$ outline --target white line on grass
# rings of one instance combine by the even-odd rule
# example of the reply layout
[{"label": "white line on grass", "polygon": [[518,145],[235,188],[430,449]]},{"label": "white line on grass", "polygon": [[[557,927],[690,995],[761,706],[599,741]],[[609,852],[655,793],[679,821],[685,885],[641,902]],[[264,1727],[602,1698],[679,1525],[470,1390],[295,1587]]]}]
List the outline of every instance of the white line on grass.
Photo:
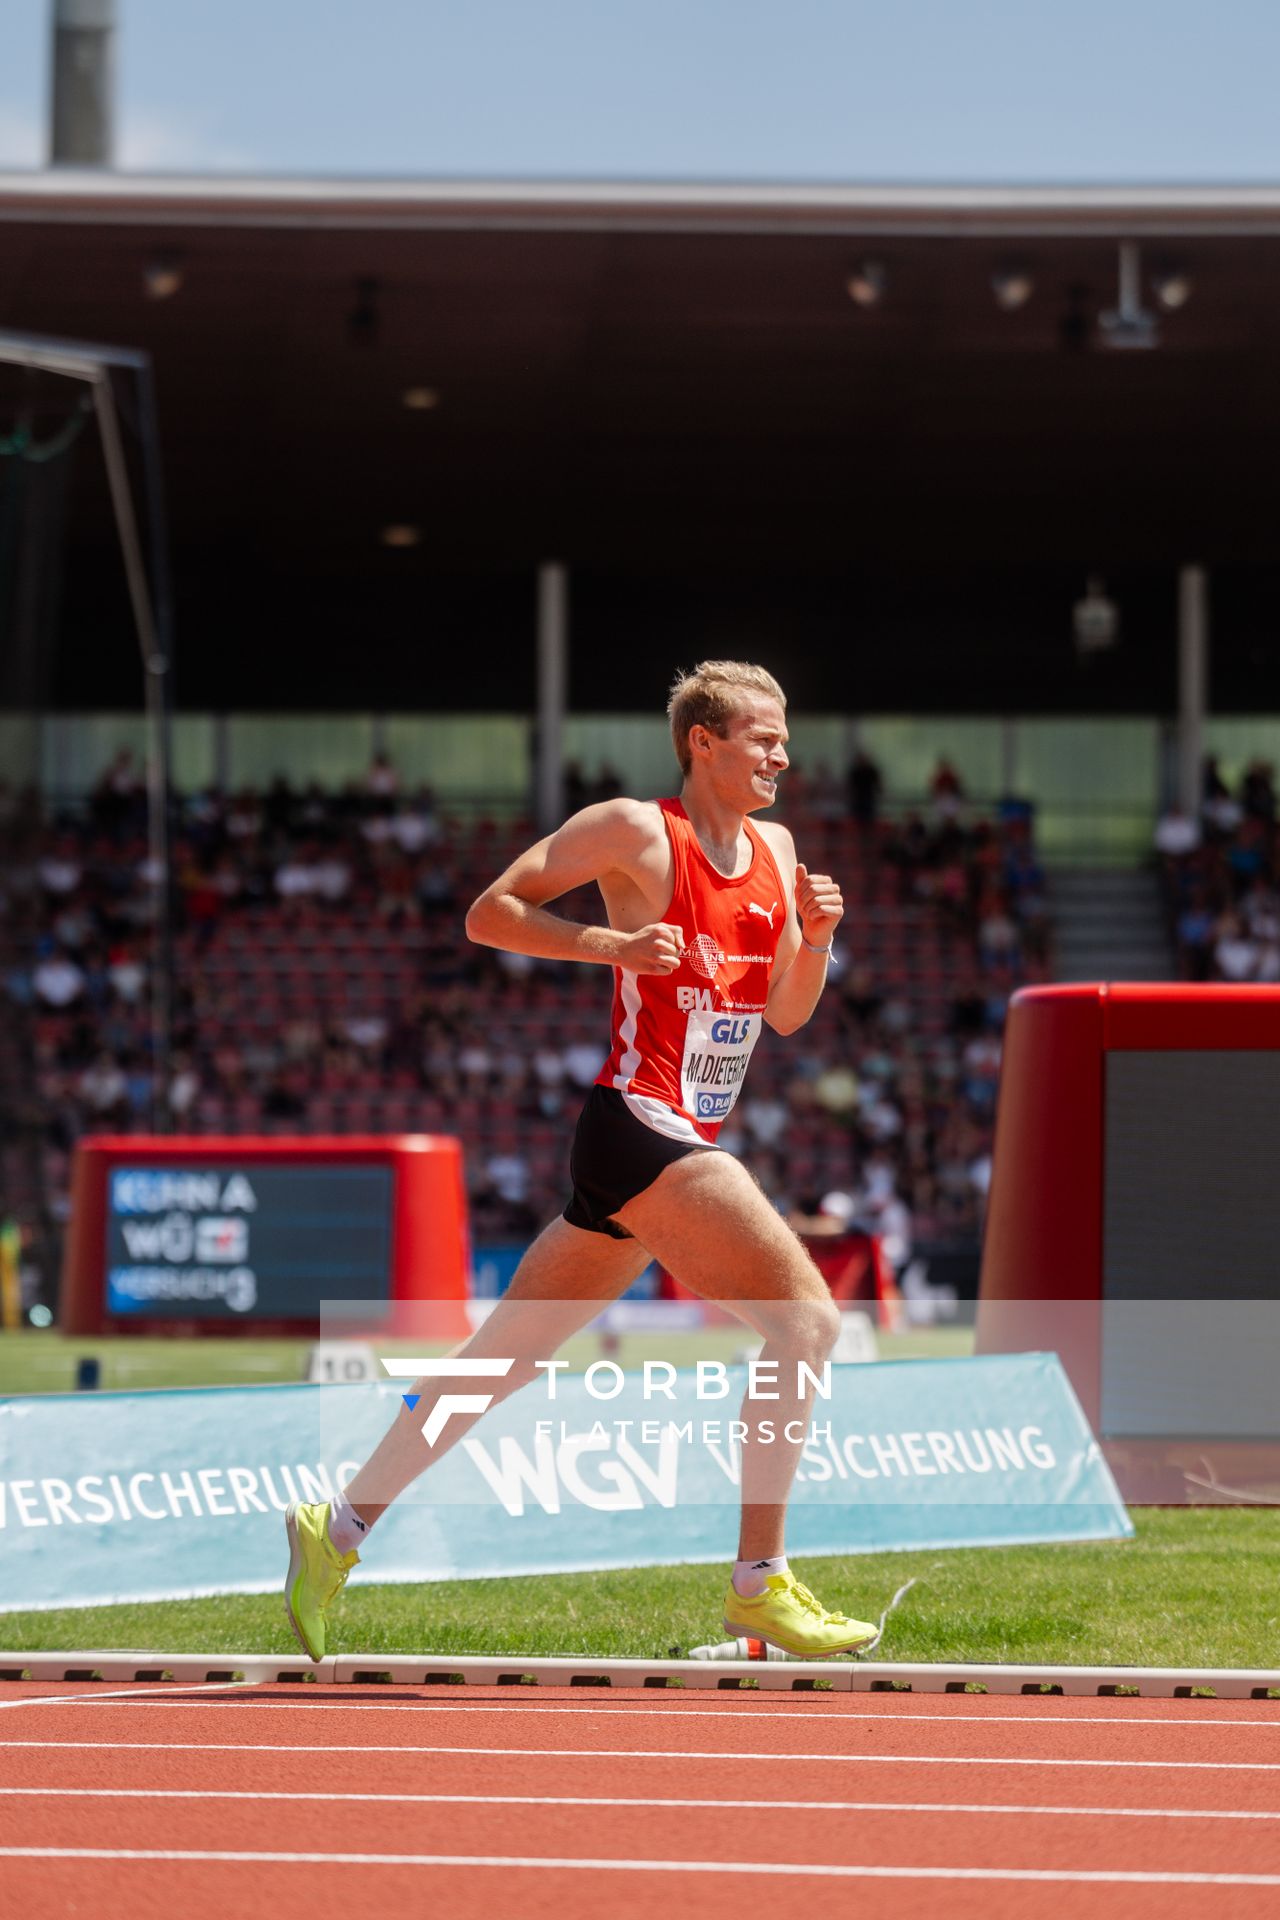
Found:
[{"label": "white line on grass", "polygon": [[888,1802],[766,1799],[501,1795],[183,1789],[38,1787],[0,1787],[0,1797],[223,1801],[482,1806],[512,1806],[885,1813],[1071,1817],[1180,1820],[1280,1821],[1280,1811],[1069,1806],[1026,1804],[931,1802]]},{"label": "white line on grass", "polygon": [[1280,1874],[982,1868],[684,1860],[425,1854],[382,1854],[216,1850],[0,1847],[0,1857],[19,1859],[271,1864],[439,1867],[681,1873],[858,1879],[1090,1884],[1280,1887]]},{"label": "white line on grass", "polygon": [[600,1758],[761,1762],[772,1765],[800,1762],[828,1764],[840,1762],[883,1766],[899,1764],[1016,1767],[1082,1767],[1187,1771],[1280,1772],[1280,1762],[1225,1762],[1198,1760],[1178,1760],[1023,1757],[1019,1756],[856,1753],[841,1751],[798,1752],[665,1749],[524,1748],[410,1743],[387,1745],[341,1742],[316,1744],[251,1742],[237,1743],[0,1740],[0,1748],[43,1749],[67,1748],[96,1753],[126,1751],[326,1754],[344,1757],[356,1754],[432,1754],[454,1756],[537,1758],[548,1757],[594,1761]]}]

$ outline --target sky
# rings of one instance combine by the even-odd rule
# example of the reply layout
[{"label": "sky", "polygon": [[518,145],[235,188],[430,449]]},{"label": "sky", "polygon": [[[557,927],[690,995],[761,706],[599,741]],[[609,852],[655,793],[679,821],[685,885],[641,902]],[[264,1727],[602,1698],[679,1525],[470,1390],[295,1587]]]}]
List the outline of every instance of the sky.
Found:
[{"label": "sky", "polygon": [[[119,100],[117,163],[129,170],[446,177],[869,182],[1239,183],[1280,181],[1280,119],[1274,100],[1280,64],[1280,4],[1275,0],[892,0],[117,0]],[[52,0],[0,0],[0,170],[44,163]]]}]

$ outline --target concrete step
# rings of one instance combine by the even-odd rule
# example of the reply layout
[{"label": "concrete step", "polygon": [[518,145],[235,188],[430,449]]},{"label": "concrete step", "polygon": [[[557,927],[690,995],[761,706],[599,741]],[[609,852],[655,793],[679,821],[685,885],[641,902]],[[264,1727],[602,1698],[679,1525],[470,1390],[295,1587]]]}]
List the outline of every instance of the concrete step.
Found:
[{"label": "concrete step", "polygon": [[1090,954],[1073,953],[1056,957],[1055,978],[1172,978],[1175,970],[1167,953],[1106,952]]},{"label": "concrete step", "polygon": [[1113,982],[1167,981],[1175,977],[1174,961],[1165,936],[1162,892],[1157,874],[1145,867],[1135,870],[1108,868],[1071,868],[1055,870],[1050,879],[1049,904],[1054,923],[1055,978],[1067,983],[1092,981]]},{"label": "concrete step", "polygon": [[1139,901],[1146,903],[1159,900],[1161,891],[1158,882],[1150,875],[1105,874],[1096,876],[1063,873],[1053,877],[1047,891],[1055,905],[1064,904]]},{"label": "concrete step", "polygon": [[1086,944],[1101,946],[1143,944],[1159,947],[1166,945],[1162,929],[1153,926],[1148,919],[1109,923],[1060,921],[1056,922],[1056,935],[1059,943]]},{"label": "concrete step", "polygon": [[1058,965],[1054,972],[1054,983],[1066,985],[1099,982],[1111,984],[1146,983],[1168,983],[1177,979],[1176,971],[1167,963],[1163,966],[1141,967],[1128,967],[1111,964],[1087,968],[1063,965]]}]

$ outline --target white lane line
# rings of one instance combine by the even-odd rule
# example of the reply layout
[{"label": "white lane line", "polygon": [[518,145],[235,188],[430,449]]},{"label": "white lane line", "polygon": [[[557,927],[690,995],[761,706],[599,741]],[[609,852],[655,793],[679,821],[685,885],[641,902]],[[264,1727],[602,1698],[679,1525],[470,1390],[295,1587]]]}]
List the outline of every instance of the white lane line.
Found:
[{"label": "white lane line", "polygon": [[[424,1701],[325,1701],[253,1694],[253,1704],[260,1710],[364,1713],[385,1712],[476,1714],[510,1714],[515,1708],[523,1717],[539,1714],[690,1718],[749,1718],[825,1720],[846,1724],[851,1720],[889,1719],[892,1709],[874,1712],[846,1706],[834,1711],[804,1705],[813,1695],[788,1696],[788,1704],[780,1709],[739,1705],[728,1696],[723,1708],[653,1706],[639,1700],[634,1706],[598,1705],[584,1701],[553,1705],[516,1699],[510,1702]],[[1243,1716],[1203,1716],[1193,1711],[1182,1714],[1155,1715],[1101,1714],[1080,1715],[1042,1712],[1034,1705],[1024,1714],[972,1714],[972,1721],[982,1724],[1015,1724],[1023,1728],[1052,1724],[1117,1727],[1140,1726],[1184,1727],[1223,1726],[1280,1732],[1280,1716],[1250,1719]],[[177,1687],[173,1693],[134,1701],[88,1695],[59,1697],[56,1703],[164,1706],[176,1708],[218,1704],[211,1701],[184,1701]],[[960,1707],[952,1712],[892,1712],[895,1725],[933,1720],[957,1725],[967,1717]],[[1241,1702],[1246,1709],[1262,1703]]]},{"label": "white lane line", "polygon": [[844,1751],[795,1752],[667,1749],[618,1749],[467,1746],[403,1742],[393,1745],[339,1743],[236,1743],[0,1740],[0,1748],[43,1749],[65,1748],[96,1753],[131,1751],[242,1753],[326,1754],[343,1759],[355,1754],[415,1754],[531,1758],[548,1757],[594,1761],[600,1758],[763,1762],[772,1765],[795,1762],[887,1765],[902,1764],[1013,1767],[1080,1767],[1193,1771],[1280,1772],[1280,1762],[1236,1762],[1130,1759],[1022,1757],[1018,1756],[855,1753]]},{"label": "white lane line", "polygon": [[979,1815],[1193,1820],[1280,1821],[1280,1811],[1105,1807],[993,1803],[849,1801],[766,1799],[501,1795],[397,1793],[118,1788],[0,1787],[0,1797],[223,1801],[361,1803],[419,1805],[638,1808],[928,1814],[968,1814]]},{"label": "white lane line", "polygon": [[902,1880],[952,1880],[1031,1883],[1280,1887],[1280,1874],[1136,1871],[1019,1869],[761,1862],[525,1856],[499,1856],[414,1853],[390,1854],[206,1850],[19,1847],[0,1847],[0,1857],[19,1859],[323,1865],[442,1867],[684,1873]]},{"label": "white lane line", "polygon": [[[96,1703],[119,1705],[145,1704],[150,1706],[167,1704],[167,1696],[155,1696],[156,1682],[143,1682],[94,1696]],[[86,1703],[86,1695],[36,1695],[18,1699],[0,1700],[0,1710],[10,1710],[27,1707],[45,1707],[62,1704],[82,1705]],[[241,1681],[196,1683],[185,1689],[180,1682],[173,1684],[184,1691],[204,1694],[245,1688],[252,1683]],[[200,1700],[188,1702],[194,1707],[215,1702]]]}]

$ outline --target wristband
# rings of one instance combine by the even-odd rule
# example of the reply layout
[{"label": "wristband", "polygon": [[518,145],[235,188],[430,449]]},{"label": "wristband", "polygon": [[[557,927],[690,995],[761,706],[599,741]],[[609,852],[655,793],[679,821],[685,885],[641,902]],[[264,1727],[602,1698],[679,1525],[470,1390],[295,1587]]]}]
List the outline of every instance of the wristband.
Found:
[{"label": "wristband", "polygon": [[839,965],[832,956],[834,941],[825,946],[815,946],[806,939],[802,930],[801,935],[802,945],[810,951],[827,957],[831,960],[833,965]]}]

